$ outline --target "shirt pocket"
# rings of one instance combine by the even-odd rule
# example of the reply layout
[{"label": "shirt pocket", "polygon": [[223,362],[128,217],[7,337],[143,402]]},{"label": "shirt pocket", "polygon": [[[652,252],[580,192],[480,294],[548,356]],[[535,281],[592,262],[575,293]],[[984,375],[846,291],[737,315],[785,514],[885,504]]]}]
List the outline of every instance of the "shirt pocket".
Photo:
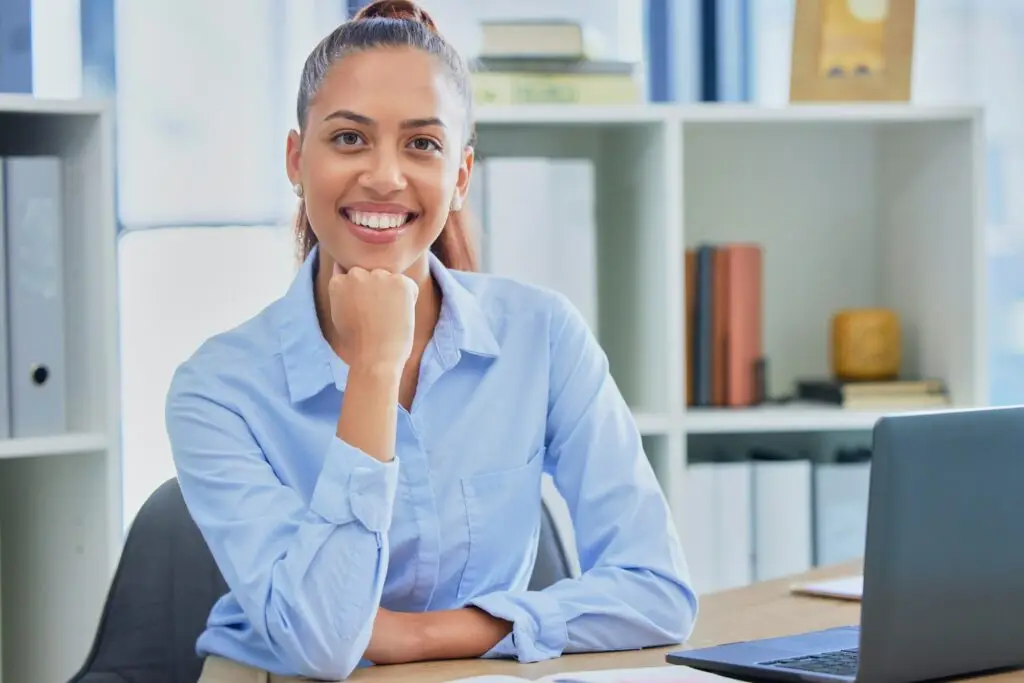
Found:
[{"label": "shirt pocket", "polygon": [[542,446],[524,465],[509,469],[485,472],[462,478],[461,485],[468,527],[468,545],[466,562],[458,588],[458,600],[465,600],[499,590],[507,590],[522,579],[523,584],[528,581],[537,545],[541,514],[541,481],[545,450]]}]

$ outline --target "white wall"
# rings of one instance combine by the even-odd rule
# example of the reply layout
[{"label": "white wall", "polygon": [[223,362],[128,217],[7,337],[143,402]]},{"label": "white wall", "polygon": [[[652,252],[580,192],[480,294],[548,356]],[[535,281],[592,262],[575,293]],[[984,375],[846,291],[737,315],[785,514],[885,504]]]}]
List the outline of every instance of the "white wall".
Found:
[{"label": "white wall", "polygon": [[124,519],[127,527],[149,494],[165,480],[175,475],[164,421],[164,399],[173,372],[206,338],[244,321],[283,293],[290,283],[296,266],[291,231],[285,228],[221,228],[155,229],[126,235],[119,242],[121,327],[124,478]]}]

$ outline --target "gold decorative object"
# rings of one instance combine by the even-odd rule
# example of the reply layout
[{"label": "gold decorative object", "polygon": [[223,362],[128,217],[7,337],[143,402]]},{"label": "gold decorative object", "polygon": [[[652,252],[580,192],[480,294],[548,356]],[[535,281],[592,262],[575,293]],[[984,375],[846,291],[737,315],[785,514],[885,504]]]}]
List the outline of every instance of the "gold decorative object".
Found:
[{"label": "gold decorative object", "polygon": [[901,360],[901,334],[899,318],[893,310],[881,308],[839,310],[833,317],[831,323],[832,369],[834,377],[843,381],[874,381],[894,379],[899,375]]},{"label": "gold decorative object", "polygon": [[797,0],[791,61],[790,101],[795,102],[834,101],[909,101],[911,93],[915,13],[915,0]]}]

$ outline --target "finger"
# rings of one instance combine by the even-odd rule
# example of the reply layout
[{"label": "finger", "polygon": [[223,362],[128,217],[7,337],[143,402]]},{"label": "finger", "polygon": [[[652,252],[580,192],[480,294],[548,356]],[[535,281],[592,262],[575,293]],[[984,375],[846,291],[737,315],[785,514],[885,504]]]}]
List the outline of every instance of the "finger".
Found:
[{"label": "finger", "polygon": [[333,275],[341,275],[345,273],[342,268],[338,262],[334,260],[332,270]]}]

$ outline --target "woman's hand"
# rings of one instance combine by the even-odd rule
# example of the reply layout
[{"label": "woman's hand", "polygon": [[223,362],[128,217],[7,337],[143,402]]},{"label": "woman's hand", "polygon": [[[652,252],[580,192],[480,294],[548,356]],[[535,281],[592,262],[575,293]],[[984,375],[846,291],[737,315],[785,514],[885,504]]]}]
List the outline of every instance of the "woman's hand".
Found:
[{"label": "woman's hand", "polygon": [[365,370],[402,368],[412,351],[416,299],[418,295],[418,288],[415,282],[403,274],[395,274],[379,269],[369,271],[356,267],[344,273],[336,263],[329,287],[331,318],[337,334],[337,353],[352,369]]}]

